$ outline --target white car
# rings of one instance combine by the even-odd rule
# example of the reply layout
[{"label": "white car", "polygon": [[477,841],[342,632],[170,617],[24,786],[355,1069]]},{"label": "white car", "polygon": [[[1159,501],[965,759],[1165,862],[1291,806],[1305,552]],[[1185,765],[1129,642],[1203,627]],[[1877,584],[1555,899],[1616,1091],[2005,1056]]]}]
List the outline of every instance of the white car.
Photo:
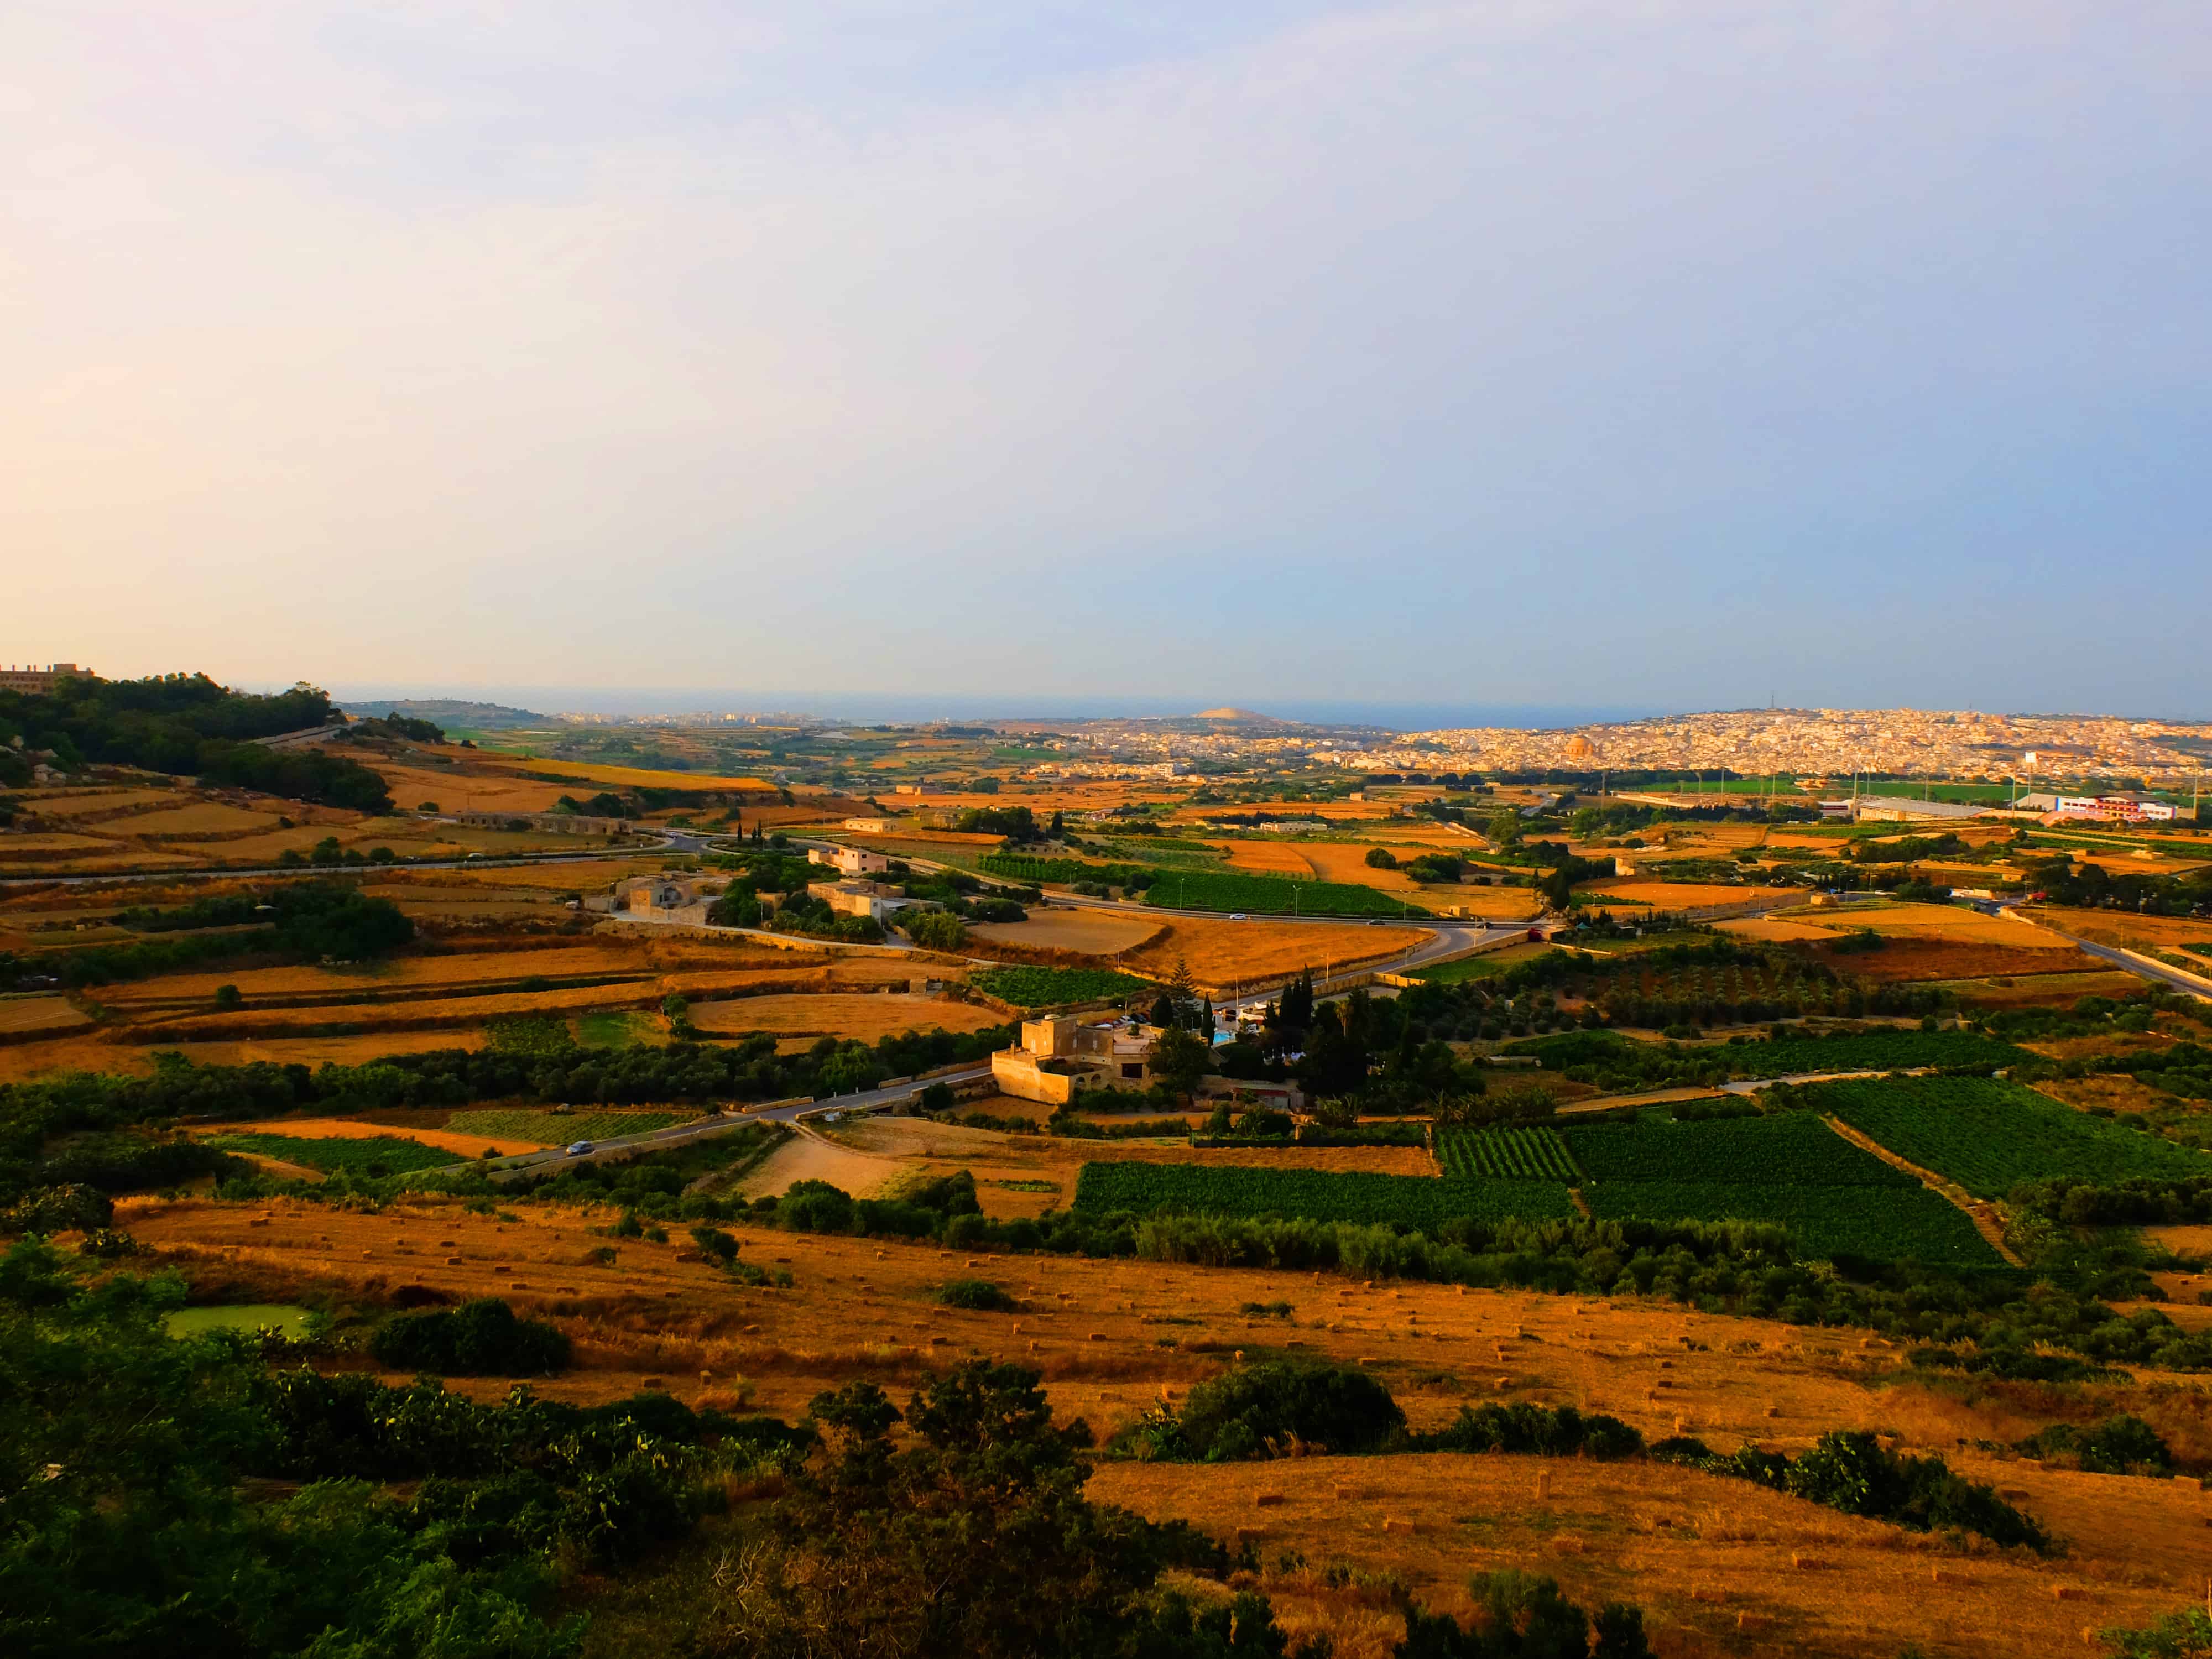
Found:
[{"label": "white car", "polygon": [[1247,913],[1232,913],[1228,919],[1239,921],[1249,919]]}]

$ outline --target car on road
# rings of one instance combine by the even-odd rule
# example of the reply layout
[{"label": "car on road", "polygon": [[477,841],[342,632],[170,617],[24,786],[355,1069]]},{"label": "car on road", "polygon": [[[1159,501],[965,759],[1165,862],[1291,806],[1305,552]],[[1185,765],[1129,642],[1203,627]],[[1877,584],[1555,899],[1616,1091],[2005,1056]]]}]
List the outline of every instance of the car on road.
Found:
[{"label": "car on road", "polygon": [[580,1140],[568,1146],[564,1150],[568,1156],[579,1156],[590,1153],[595,1150],[594,1143],[587,1140]]},{"label": "car on road", "polygon": [[1370,919],[1368,925],[1372,927],[1387,925],[1382,918]]},{"label": "car on road", "polygon": [[1231,913],[1227,919],[1240,921],[1249,919],[1248,913]]}]

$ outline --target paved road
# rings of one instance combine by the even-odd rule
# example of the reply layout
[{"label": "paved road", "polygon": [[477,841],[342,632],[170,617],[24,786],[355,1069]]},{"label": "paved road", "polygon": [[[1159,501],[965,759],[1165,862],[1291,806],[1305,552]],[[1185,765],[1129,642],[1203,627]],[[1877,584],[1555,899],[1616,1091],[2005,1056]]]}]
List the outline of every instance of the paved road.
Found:
[{"label": "paved road", "polygon": [[[760,1121],[796,1124],[800,1119],[846,1111],[878,1108],[909,1097],[930,1084],[961,1085],[989,1075],[988,1060],[956,1071],[842,1096],[723,1115],[708,1116],[649,1133],[593,1141],[592,1152],[572,1156],[560,1148],[495,1161],[489,1176],[498,1182],[525,1172],[545,1173],[553,1166],[573,1166],[622,1158],[634,1152],[663,1151],[694,1140],[731,1133]],[[446,1167],[455,1170],[471,1167],[465,1163]]]},{"label": "paved road", "polygon": [[2164,966],[2137,961],[2121,951],[2053,928],[2049,929],[2071,940],[2085,951],[2131,974],[2203,1000],[2212,1000],[2212,997],[2201,987],[2182,975]]}]

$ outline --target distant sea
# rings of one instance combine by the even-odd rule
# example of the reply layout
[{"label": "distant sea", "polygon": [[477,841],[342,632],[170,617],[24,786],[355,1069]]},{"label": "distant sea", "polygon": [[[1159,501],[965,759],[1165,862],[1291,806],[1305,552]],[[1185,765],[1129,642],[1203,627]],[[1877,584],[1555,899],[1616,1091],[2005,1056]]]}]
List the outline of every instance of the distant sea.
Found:
[{"label": "distant sea", "polygon": [[1655,706],[1363,702],[1335,700],[1215,700],[1134,696],[921,696],[887,694],[684,690],[567,686],[341,684],[330,688],[338,702],[446,697],[496,703],[544,713],[587,713],[613,715],[680,714],[706,712],[803,714],[856,724],[874,721],[1066,720],[1188,716],[1204,708],[1231,705],[1279,719],[1332,726],[1358,725],[1402,732],[1478,726],[1542,729],[1651,717],[1671,711]]}]

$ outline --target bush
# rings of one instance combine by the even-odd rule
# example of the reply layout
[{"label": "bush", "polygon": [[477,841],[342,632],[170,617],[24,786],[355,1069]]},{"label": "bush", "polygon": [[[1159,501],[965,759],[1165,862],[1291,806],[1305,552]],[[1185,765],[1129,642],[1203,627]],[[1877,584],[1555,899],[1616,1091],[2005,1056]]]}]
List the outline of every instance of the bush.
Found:
[{"label": "bush", "polygon": [[570,1359],[568,1338],[543,1322],[519,1319],[506,1301],[489,1297],[471,1301],[456,1310],[399,1316],[385,1325],[372,1340],[371,1352],[380,1362],[397,1369],[436,1375],[543,1376],[566,1368]]},{"label": "bush", "polygon": [[938,909],[909,910],[900,921],[899,926],[916,945],[926,949],[946,951],[957,951],[967,943],[967,932],[961,918],[947,911]]},{"label": "bush", "polygon": [[36,1189],[10,1207],[0,1211],[0,1237],[26,1233],[46,1234],[75,1230],[89,1233],[109,1227],[113,1217],[113,1202],[103,1193],[87,1184],[65,1184]]},{"label": "bush", "polygon": [[1462,1407],[1457,1419],[1445,1429],[1414,1437],[1419,1449],[1468,1452],[1501,1452],[1554,1455],[1582,1455],[1597,1460],[1613,1460],[1634,1455],[1644,1449],[1643,1437],[1634,1427],[1604,1413],[1584,1416],[1571,1406],[1551,1409],[1525,1402]]},{"label": "bush", "polygon": [[2155,1429],[2136,1416],[2123,1413],[2108,1419],[2086,1431],[2067,1425],[2057,1425],[2018,1443],[2018,1449],[2029,1455],[2066,1462],[2087,1472],[2112,1474],[2138,1474],[2169,1479],[2174,1470],[2171,1449]]},{"label": "bush", "polygon": [[995,1283],[980,1279],[958,1279],[944,1284],[936,1293],[936,1299],[944,1305],[972,1311],[1018,1311],[1020,1304],[1014,1297]]},{"label": "bush", "polygon": [[1152,1455],[1212,1462],[1248,1460],[1272,1455],[1294,1440],[1341,1454],[1375,1451],[1404,1432],[1405,1415],[1383,1385],[1355,1367],[1271,1361],[1242,1366],[1195,1387],[1180,1416],[1162,1407],[1138,1431],[1158,1423],[1173,1432],[1152,1436]]}]

